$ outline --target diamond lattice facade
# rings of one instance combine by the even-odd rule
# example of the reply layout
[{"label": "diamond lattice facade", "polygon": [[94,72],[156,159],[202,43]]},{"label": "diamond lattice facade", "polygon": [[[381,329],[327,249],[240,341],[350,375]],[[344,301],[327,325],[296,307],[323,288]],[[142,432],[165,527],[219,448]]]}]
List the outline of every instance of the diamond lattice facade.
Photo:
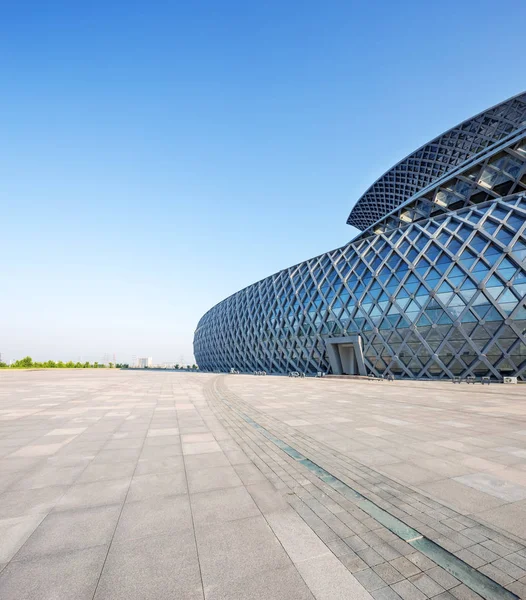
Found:
[{"label": "diamond lattice facade", "polygon": [[458,126],[411,155],[378,180],[357,203],[348,221],[365,229],[347,245],[284,270],[234,294],[211,309],[201,318],[194,336],[194,353],[200,369],[206,371],[262,371],[282,373],[291,371],[386,375],[414,378],[438,378],[474,375],[501,379],[507,375],[526,379],[526,93],[507,101]]},{"label": "diamond lattice facade", "polygon": [[377,180],[356,203],[346,222],[362,230],[372,225],[386,214],[395,209],[420,190],[431,184],[443,175],[450,172],[489,147],[508,138],[525,125],[526,115],[526,94],[520,94],[467,120],[426,144],[397,164]]}]

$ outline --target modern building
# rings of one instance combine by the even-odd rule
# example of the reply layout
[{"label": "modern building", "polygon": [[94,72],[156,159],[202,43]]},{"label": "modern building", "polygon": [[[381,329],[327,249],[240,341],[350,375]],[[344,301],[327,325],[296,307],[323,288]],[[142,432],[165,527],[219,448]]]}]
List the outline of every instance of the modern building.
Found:
[{"label": "modern building", "polygon": [[456,376],[488,376],[495,380],[511,375],[526,380],[526,163],[526,92],[510,99],[458,125],[412,153],[379,178],[356,203],[347,221],[362,231],[349,244],[283,270],[232,295],[208,311],[200,320],[194,336],[194,353],[201,371],[266,371],[270,373],[298,372],[325,372],[413,378],[450,378]]},{"label": "modern building", "polygon": [[137,359],[137,366],[140,368],[150,368],[152,365],[152,357],[140,357],[138,358]]}]

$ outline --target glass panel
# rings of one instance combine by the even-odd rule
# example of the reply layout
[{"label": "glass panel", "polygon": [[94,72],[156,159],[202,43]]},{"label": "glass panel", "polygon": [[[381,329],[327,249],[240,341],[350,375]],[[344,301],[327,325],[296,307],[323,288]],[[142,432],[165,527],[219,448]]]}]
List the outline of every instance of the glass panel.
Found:
[{"label": "glass panel", "polygon": [[502,227],[500,231],[496,234],[496,238],[503,244],[505,245],[509,245],[513,239],[513,235],[509,232],[503,227]]},{"label": "glass panel", "polygon": [[483,171],[478,180],[478,184],[488,189],[491,189],[495,186],[503,182],[510,180],[509,176],[501,172],[497,171],[492,168],[488,166]]}]

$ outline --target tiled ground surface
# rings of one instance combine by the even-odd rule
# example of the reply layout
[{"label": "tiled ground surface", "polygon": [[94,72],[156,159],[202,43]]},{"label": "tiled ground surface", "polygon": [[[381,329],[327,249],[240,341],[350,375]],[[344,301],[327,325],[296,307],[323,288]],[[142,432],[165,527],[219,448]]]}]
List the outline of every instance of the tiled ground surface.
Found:
[{"label": "tiled ground surface", "polygon": [[[226,401],[363,494],[467,563],[522,597],[526,597],[526,505],[523,498],[526,491],[526,390],[522,387],[453,385],[449,383],[383,382],[328,380],[308,380],[227,376],[214,382],[215,396]],[[260,436],[252,434],[253,455],[242,445],[246,452],[279,488],[294,491],[291,503],[323,540],[339,554],[360,581],[378,598],[393,597],[379,587],[388,583],[402,598],[418,597],[407,585],[412,582],[427,597],[448,592],[452,597],[467,598],[464,587],[394,536],[340,497],[318,479],[303,472],[297,477],[297,465]],[[274,468],[261,450],[264,446],[278,458],[279,466]],[[239,430],[247,439],[251,434],[241,419],[237,419]],[[407,556],[421,569],[410,566],[399,556]],[[231,411],[220,409],[231,422],[236,418]],[[301,489],[298,485],[301,477],[309,480]],[[409,581],[402,584],[396,581],[402,574]],[[444,589],[430,585],[430,577]],[[268,474],[262,462],[275,471]]]},{"label": "tiled ground surface", "polygon": [[442,383],[373,382],[145,372],[48,371],[44,372],[0,372],[0,598],[37,600],[76,599],[313,599],[471,599],[479,596],[366,514],[272,444],[240,417],[242,412],[384,508],[520,597],[526,596],[526,388],[511,386],[468,387]]}]

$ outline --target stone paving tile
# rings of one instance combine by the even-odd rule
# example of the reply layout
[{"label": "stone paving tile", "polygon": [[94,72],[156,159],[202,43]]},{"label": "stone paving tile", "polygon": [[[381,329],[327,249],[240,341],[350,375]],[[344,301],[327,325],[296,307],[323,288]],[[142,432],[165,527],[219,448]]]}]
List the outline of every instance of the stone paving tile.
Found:
[{"label": "stone paving tile", "polygon": [[31,514],[47,514],[53,509],[69,488],[66,486],[51,486],[30,490],[8,490],[0,495],[0,515],[4,518],[22,517]]},{"label": "stone paving tile", "polygon": [[234,465],[235,471],[242,481],[244,485],[248,485],[262,481],[267,481],[265,476],[254,464],[245,464]]},{"label": "stone paving tile", "polygon": [[354,574],[356,578],[368,591],[373,591],[381,588],[385,586],[386,582],[372,569],[368,568],[369,569],[362,570]]},{"label": "stone paving tile", "polygon": [[47,555],[104,545],[109,545],[121,511],[121,505],[113,505],[58,512],[48,515],[42,522],[12,560],[25,560],[38,558]]},{"label": "stone paving tile", "polygon": [[424,573],[420,573],[409,578],[409,581],[429,598],[436,596],[444,592],[444,588],[435,582],[434,580]]},{"label": "stone paving tile", "polygon": [[496,567],[516,580],[526,576],[526,571],[514,564],[508,560],[502,558],[492,562],[492,566]]},{"label": "stone paving tile", "polygon": [[276,490],[269,481],[246,486],[247,490],[263,515],[269,514],[275,511],[283,510],[289,506],[287,502]]},{"label": "stone paving tile", "polygon": [[206,587],[240,578],[253,576],[263,571],[284,568],[291,564],[289,558],[265,521],[262,516],[258,516],[224,523],[196,530],[199,557],[203,581]]},{"label": "stone paving tile", "polygon": [[66,467],[59,467],[51,466],[42,468],[38,468],[24,476],[18,479],[10,487],[11,490],[28,490],[41,488],[51,486],[63,486],[70,485],[75,482],[85,467],[82,465]]},{"label": "stone paving tile", "polygon": [[156,600],[160,598],[170,598],[176,600],[201,600],[203,596],[196,549],[193,532],[189,531],[178,535],[153,536],[134,540],[126,540],[113,544],[108,555],[94,598],[98,600],[110,598],[114,600]]},{"label": "stone paving tile", "polygon": [[404,579],[403,575],[389,563],[381,563],[381,564],[374,566],[373,569],[383,580],[387,585],[393,584]]},{"label": "stone paving tile", "polygon": [[515,579],[502,570],[497,567],[493,564],[489,564],[481,567],[478,570],[489,577],[493,580],[500,584],[504,586],[514,582]]},{"label": "stone paving tile", "polygon": [[[101,464],[91,464],[86,467],[81,466],[82,472],[74,482],[79,484],[102,481],[116,478],[116,472],[115,465],[111,463],[105,463]],[[117,473],[119,477],[132,477],[137,466],[136,461],[127,461],[125,462],[119,462]]]},{"label": "stone paving tile", "polygon": [[93,460],[92,464],[104,464],[111,463],[109,464],[131,461],[136,461],[140,453],[140,448],[135,448],[131,449],[127,448],[128,449],[106,450],[99,451]]},{"label": "stone paving tile", "polygon": [[480,557],[485,563],[491,562],[498,559],[500,555],[495,553],[489,549],[484,546],[477,544],[478,545],[470,546],[468,549],[471,553],[475,555]]},{"label": "stone paving tile", "polygon": [[12,600],[51,600],[92,600],[107,551],[107,547],[101,546],[92,548],[65,553],[45,556],[37,560],[10,562],[0,573],[0,597]]},{"label": "stone paving tile", "polygon": [[176,435],[162,435],[160,436],[159,435],[152,437],[147,437],[143,444],[143,448],[147,449],[159,447],[175,446],[180,449],[181,445],[181,441],[180,436]]},{"label": "stone paving tile", "polygon": [[351,597],[354,600],[371,600],[371,595],[361,584],[344,566],[335,556],[330,553],[300,562],[297,566],[299,572],[317,600],[346,600]]},{"label": "stone paving tile", "polygon": [[[114,584],[116,597],[149,597],[143,582],[145,570],[152,569],[169,538],[196,534],[204,554],[189,561],[207,572],[206,593],[219,598],[249,590],[256,598],[264,578],[297,582],[298,597],[334,600],[345,590],[345,597],[392,599],[434,594],[442,599],[478,597],[468,589],[287,455],[238,416],[232,405],[391,513],[464,558],[487,569],[517,592],[525,583],[526,548],[514,523],[522,518],[522,499],[503,505],[495,493],[518,497],[526,461],[526,436],[519,434],[512,401],[485,389],[473,399],[471,392],[438,383],[422,386],[395,382],[385,398],[383,388],[364,382],[345,382],[159,373],[60,373],[4,374],[26,383],[0,389],[0,509],[5,508],[5,518],[59,516],[115,506],[123,512],[106,534],[113,540],[95,598],[105,599]],[[292,564],[292,543],[305,526],[315,536],[320,553]],[[254,533],[232,527],[253,520],[263,524],[264,568],[252,561]],[[47,539],[40,523],[31,536],[13,529],[11,552],[30,552],[29,540]],[[159,597],[172,591],[173,575],[163,557],[160,561]],[[226,563],[211,553],[212,541],[205,536],[209,530],[220,531],[218,544],[228,544]],[[31,414],[22,412],[13,420],[1,422],[3,405],[35,407]],[[41,562],[29,557],[12,561],[0,573],[0,586],[14,565]],[[446,499],[434,490],[435,479],[445,489],[462,486]],[[51,381],[52,387],[28,387],[27,376]],[[369,593],[354,575],[360,574],[372,587],[377,576],[383,584]],[[295,525],[279,518],[293,507],[301,522]],[[187,590],[188,597],[204,597],[200,576],[195,588]],[[224,469],[223,487],[216,489],[212,472]],[[281,598],[278,585],[269,588],[269,598]],[[187,503],[175,513],[170,501]],[[492,523],[511,533],[507,536],[491,528]],[[107,551],[109,540],[105,533],[100,547]],[[470,398],[465,404],[453,402],[456,397]],[[213,487],[210,491],[198,491],[200,485]],[[505,477],[505,484],[499,488],[498,477]],[[486,478],[468,476],[490,472]],[[29,485],[34,495],[23,495]],[[499,417],[490,413],[497,405]],[[85,551],[70,549],[66,555]],[[279,541],[288,542],[290,553]],[[274,531],[265,520],[274,521]]]},{"label": "stone paving tile", "polygon": [[[517,553],[507,554],[506,559],[512,563],[526,571],[526,556],[522,556],[521,554]],[[497,558],[496,556],[495,559]]]},{"label": "stone paving tile", "polygon": [[508,590],[509,590],[514,593],[520,598],[526,598],[526,580],[523,580],[523,582],[519,581],[517,581],[506,586]]},{"label": "stone paving tile", "polygon": [[115,479],[105,481],[101,481],[78,484],[71,486],[55,505],[54,511],[62,511],[95,506],[119,504],[123,503],[130,485],[131,477]]},{"label": "stone paving tile", "polygon": [[419,552],[415,552],[405,557],[412,562],[420,569],[423,571],[434,568],[436,564],[431,560]]},{"label": "stone paving tile", "polygon": [[43,514],[30,515],[8,519],[0,519],[0,564],[4,565],[12,558],[31,535],[45,517]]},{"label": "stone paving tile", "polygon": [[463,584],[451,589],[449,592],[452,596],[458,600],[481,600],[482,597],[467,587]]},{"label": "stone paving tile", "polygon": [[469,565],[476,569],[486,564],[486,561],[469,550],[464,548],[454,553],[465,562]]},{"label": "stone paving tile", "polygon": [[140,458],[136,464],[134,474],[138,476],[151,474],[178,471],[184,470],[185,464],[182,456],[170,456],[165,458],[151,459]]},{"label": "stone paving tile", "polygon": [[155,535],[169,534],[176,535],[187,530],[192,530],[192,517],[188,497],[185,495],[169,496],[155,496],[142,501],[126,502],[122,510],[119,521],[114,533],[114,540],[119,541]]},{"label": "stone paving tile", "polygon": [[501,557],[507,556],[510,552],[508,548],[495,541],[493,539],[485,541],[480,545],[489,550],[498,556]]},{"label": "stone paving tile", "polygon": [[206,591],[206,600],[213,600],[254,600],[315,600],[313,596],[305,582],[294,567],[290,567],[282,569],[262,572],[254,576],[226,582],[225,584],[208,587]]},{"label": "stone paving tile", "polygon": [[339,556],[340,560],[352,574],[368,568],[368,565],[360,558],[354,554],[346,554],[340,557]]},{"label": "stone paving tile", "polygon": [[379,555],[380,554],[386,561],[389,561],[399,557],[401,553],[388,543],[382,543],[373,547]]},{"label": "stone paving tile", "polygon": [[169,472],[154,473],[143,475],[135,475],[131,481],[127,497],[127,501],[132,502],[141,500],[145,500],[149,498],[175,495],[187,493],[187,485],[185,473],[181,471]]},{"label": "stone paving tile", "polygon": [[224,467],[215,467],[197,470],[193,470],[188,473],[188,481],[190,493],[196,493],[231,487],[237,487],[243,485],[243,483],[232,466],[226,466]]},{"label": "stone paving tile", "polygon": [[216,452],[214,453],[209,453],[186,456],[184,460],[184,464],[188,472],[194,470],[217,467],[230,466],[231,463],[224,452]]},{"label": "stone paving tile", "polygon": [[191,495],[191,503],[193,514],[194,523],[196,527],[207,527],[214,524],[252,517],[257,517],[260,513],[258,507],[245,487],[236,487],[226,488],[199,493]]},{"label": "stone paving tile", "polygon": [[398,594],[405,600],[426,600],[426,595],[422,592],[414,585],[408,580],[403,580],[391,586],[394,591]]},{"label": "stone paving tile", "polygon": [[449,573],[439,566],[436,566],[432,568],[425,571],[427,575],[440,585],[445,589],[448,590],[459,585],[459,581]]},{"label": "stone paving tile", "polygon": [[407,578],[411,576],[415,575],[421,572],[419,568],[415,564],[404,557],[400,557],[389,562],[395,568],[403,575]]},{"label": "stone paving tile", "polygon": [[373,592],[372,595],[375,600],[400,600],[401,598],[392,588],[388,587],[384,587]]},{"label": "stone paving tile", "polygon": [[358,551],[357,554],[359,557],[371,567],[384,563],[383,557],[378,554],[373,548],[368,547],[368,548]]},{"label": "stone paving tile", "polygon": [[344,541],[353,551],[357,552],[369,548],[367,544],[360,536],[356,535],[357,536],[352,536],[344,538]]},{"label": "stone paving tile", "polygon": [[140,459],[151,460],[159,460],[163,459],[182,455],[182,450],[179,445],[173,444],[175,445],[161,446],[156,446],[144,447],[140,455]]},{"label": "stone paving tile", "polygon": [[345,555],[354,554],[354,553],[350,548],[342,539],[337,539],[327,542],[327,546],[336,556],[340,557]]},{"label": "stone paving tile", "polygon": [[221,451],[220,447],[216,441],[210,441],[208,442],[183,443],[183,454],[187,455],[191,455],[209,453]]}]

